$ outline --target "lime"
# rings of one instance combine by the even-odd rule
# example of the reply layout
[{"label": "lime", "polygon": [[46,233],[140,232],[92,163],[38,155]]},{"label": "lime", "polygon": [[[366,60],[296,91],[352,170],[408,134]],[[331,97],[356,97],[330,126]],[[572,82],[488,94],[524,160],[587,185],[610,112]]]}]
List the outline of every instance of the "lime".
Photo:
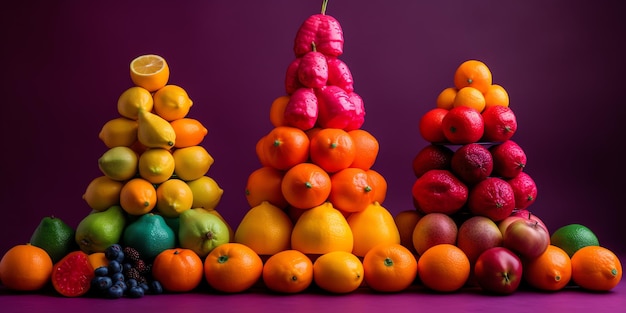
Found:
[{"label": "lime", "polygon": [[581,248],[588,246],[599,246],[599,241],[595,234],[586,226],[579,224],[568,224],[554,231],[550,239],[552,245],[556,246],[564,250],[570,257]]}]

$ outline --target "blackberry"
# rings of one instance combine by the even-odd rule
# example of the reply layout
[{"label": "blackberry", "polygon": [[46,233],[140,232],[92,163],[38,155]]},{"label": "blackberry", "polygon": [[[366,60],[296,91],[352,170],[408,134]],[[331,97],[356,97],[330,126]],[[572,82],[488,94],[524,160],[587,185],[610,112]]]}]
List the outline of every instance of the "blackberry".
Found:
[{"label": "blackberry", "polygon": [[141,282],[146,282],[146,278],[135,268],[132,268],[128,270],[128,272],[124,275],[129,279],[133,279],[139,284],[143,283]]},{"label": "blackberry", "polygon": [[141,260],[137,260],[134,264],[134,267],[143,275],[145,275],[150,272],[151,268],[151,266],[149,265],[144,261],[140,259]]},{"label": "blackberry", "polygon": [[134,248],[130,247],[131,246],[127,246],[123,248],[123,252],[125,256],[126,260],[131,261],[128,263],[134,263],[141,259],[140,253]]}]

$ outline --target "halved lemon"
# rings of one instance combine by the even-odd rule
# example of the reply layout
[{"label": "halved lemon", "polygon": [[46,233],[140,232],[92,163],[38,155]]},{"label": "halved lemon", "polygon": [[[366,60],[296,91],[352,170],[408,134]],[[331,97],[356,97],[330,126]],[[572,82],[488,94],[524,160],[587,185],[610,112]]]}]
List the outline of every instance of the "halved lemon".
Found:
[{"label": "halved lemon", "polygon": [[139,86],[144,88],[151,92],[153,92],[165,86],[168,82],[170,73],[168,65],[165,59],[159,55],[149,54],[140,56],[131,61],[130,66],[130,73],[131,79],[136,86]]}]

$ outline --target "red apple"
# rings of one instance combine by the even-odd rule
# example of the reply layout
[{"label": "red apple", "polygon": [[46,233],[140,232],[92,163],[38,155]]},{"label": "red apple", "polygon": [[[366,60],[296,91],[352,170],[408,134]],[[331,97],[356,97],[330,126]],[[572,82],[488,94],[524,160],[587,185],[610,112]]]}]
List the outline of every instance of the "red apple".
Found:
[{"label": "red apple", "polygon": [[509,249],[502,247],[494,247],[484,251],[478,258],[474,267],[474,276],[478,284],[483,290],[494,293],[503,294],[510,294],[517,290],[522,279],[522,263],[519,257]]},{"label": "red apple", "polygon": [[536,221],[542,226],[549,232],[548,228],[542,220],[537,216],[533,214],[529,211],[525,209],[520,210],[514,210],[511,215],[498,223],[498,227],[503,235],[506,229],[513,221],[521,219],[528,219]]},{"label": "red apple", "polygon": [[503,246],[517,253],[521,257],[527,259],[534,259],[543,253],[547,248],[550,242],[550,235],[547,230],[536,221],[527,219],[521,219],[512,222],[506,229],[503,235]]}]

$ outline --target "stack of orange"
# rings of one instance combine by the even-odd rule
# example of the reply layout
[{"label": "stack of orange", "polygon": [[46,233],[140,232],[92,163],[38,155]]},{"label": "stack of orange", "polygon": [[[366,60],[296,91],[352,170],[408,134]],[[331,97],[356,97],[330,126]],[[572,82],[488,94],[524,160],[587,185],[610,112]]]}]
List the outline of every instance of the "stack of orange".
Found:
[{"label": "stack of orange", "polygon": [[92,210],[103,211],[114,205],[120,205],[128,215],[138,216],[150,213],[157,213],[166,218],[177,218],[183,211],[193,208],[202,208],[215,211],[223,192],[216,181],[206,174],[215,160],[201,144],[208,131],[200,121],[187,116],[193,103],[185,89],[177,85],[169,84],[169,66],[163,57],[156,55],[143,55],[134,59],[130,65],[130,76],[134,85],[123,92],[117,101],[117,109],[120,116],[105,123],[98,135],[108,149],[98,161],[103,175],[92,180],[87,187],[83,197]]}]

